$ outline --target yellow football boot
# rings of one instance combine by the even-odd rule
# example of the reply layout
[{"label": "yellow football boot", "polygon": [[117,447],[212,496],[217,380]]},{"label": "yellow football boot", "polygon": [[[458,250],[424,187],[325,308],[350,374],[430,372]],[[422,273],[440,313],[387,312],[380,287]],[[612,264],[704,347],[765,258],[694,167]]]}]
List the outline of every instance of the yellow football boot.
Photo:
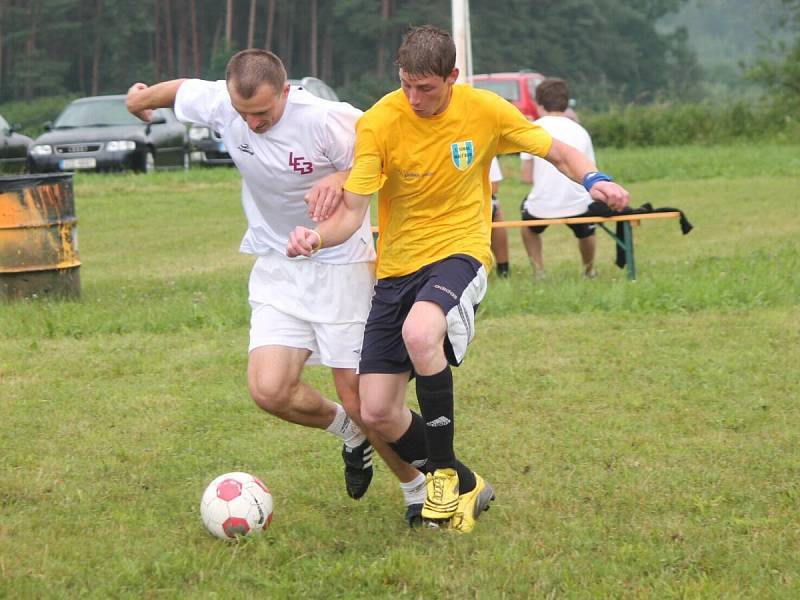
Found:
[{"label": "yellow football boot", "polygon": [[490,502],[496,498],[491,485],[483,480],[478,474],[474,474],[476,481],[476,485],[474,489],[459,496],[457,507],[450,523],[450,528],[463,533],[471,532],[475,526],[475,522],[482,512],[490,509]]},{"label": "yellow football boot", "polygon": [[432,473],[426,474],[427,495],[421,514],[425,525],[429,527],[444,527],[455,513],[459,502],[459,479],[456,471],[450,467],[442,469],[437,469]]}]

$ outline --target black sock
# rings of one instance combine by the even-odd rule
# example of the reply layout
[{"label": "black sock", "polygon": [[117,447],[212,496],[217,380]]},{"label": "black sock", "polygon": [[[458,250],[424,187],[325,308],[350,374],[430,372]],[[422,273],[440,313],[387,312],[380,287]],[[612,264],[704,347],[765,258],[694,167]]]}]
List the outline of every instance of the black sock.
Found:
[{"label": "black sock", "polygon": [[504,278],[508,277],[510,272],[509,269],[509,262],[504,262],[502,263],[497,263],[496,266],[497,271],[497,275]]},{"label": "black sock", "polygon": [[459,493],[465,493],[474,489],[476,484],[473,472],[461,462],[456,459],[453,446],[454,428],[454,412],[452,371],[449,365],[440,373],[428,376],[416,375],[416,385],[417,397],[425,424],[425,431],[428,453],[428,469],[431,473],[438,468],[454,468],[459,475]]},{"label": "black sock", "polygon": [[430,470],[434,470],[438,468],[455,468],[455,455],[453,447],[454,425],[453,379],[451,369],[449,365],[439,373],[427,376],[416,375],[416,392],[421,412],[425,422],[425,432],[428,450]]},{"label": "black sock", "polygon": [[[390,447],[405,461],[424,473],[432,472],[429,466],[427,448],[425,437],[426,429],[424,419],[418,413],[411,411],[412,419],[408,429],[397,441],[388,443]],[[476,484],[473,472],[459,461],[455,460],[455,468],[459,476],[459,493],[465,493],[474,489]]]},{"label": "black sock", "polygon": [[455,471],[457,471],[459,478],[459,493],[462,494],[470,491],[476,487],[476,480],[473,471],[456,459]]},{"label": "black sock", "polygon": [[425,434],[425,424],[421,415],[411,411],[412,419],[408,429],[397,441],[389,443],[389,446],[406,462],[418,468],[421,472],[426,473],[428,456]]}]

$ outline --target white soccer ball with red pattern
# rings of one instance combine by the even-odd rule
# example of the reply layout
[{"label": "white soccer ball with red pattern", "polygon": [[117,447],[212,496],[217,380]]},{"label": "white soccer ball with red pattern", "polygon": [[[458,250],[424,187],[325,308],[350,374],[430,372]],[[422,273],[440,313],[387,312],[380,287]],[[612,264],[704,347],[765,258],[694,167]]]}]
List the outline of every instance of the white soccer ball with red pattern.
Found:
[{"label": "white soccer ball with red pattern", "polygon": [[239,536],[250,536],[266,530],[272,520],[273,506],[273,499],[268,489],[258,478],[243,472],[231,472],[219,476],[208,485],[202,497],[200,509],[203,522],[207,529],[218,538],[233,539]]}]

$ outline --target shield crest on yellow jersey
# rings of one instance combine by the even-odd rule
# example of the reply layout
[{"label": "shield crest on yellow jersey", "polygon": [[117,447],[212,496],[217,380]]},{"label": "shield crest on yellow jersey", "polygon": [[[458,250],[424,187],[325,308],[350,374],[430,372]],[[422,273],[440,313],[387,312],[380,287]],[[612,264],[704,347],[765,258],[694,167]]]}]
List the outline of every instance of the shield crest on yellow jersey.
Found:
[{"label": "shield crest on yellow jersey", "polygon": [[454,164],[459,170],[464,171],[470,167],[474,160],[474,149],[472,140],[468,140],[466,141],[456,142],[451,144],[451,157]]}]

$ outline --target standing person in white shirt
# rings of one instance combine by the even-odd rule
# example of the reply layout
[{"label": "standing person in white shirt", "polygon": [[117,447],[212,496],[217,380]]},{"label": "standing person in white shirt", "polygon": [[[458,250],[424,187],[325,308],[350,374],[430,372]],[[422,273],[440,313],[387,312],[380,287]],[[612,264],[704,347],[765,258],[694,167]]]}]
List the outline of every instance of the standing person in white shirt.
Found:
[{"label": "standing person in white shirt", "polygon": [[[349,104],[326,101],[288,83],[285,68],[276,54],[252,48],[235,54],[227,65],[225,81],[177,79],[150,86],[137,82],[128,91],[126,102],[129,112],[148,122],[154,108],[173,107],[181,121],[203,124],[219,132],[242,177],[242,204],[249,224],[239,251],[257,256],[249,280],[251,319],[248,365],[248,389],[258,407],[286,421],[326,430],[342,441],[346,489],[351,498],[361,498],[372,480],[372,443],[402,484],[409,523],[418,519],[425,497],[425,477],[378,438],[367,439],[359,420],[360,408],[357,375],[363,332],[373,292],[375,255],[368,214],[353,235],[341,246],[321,249],[309,258],[291,259],[284,254],[289,234],[296,225],[311,225],[328,217],[342,199],[342,186],[352,164],[356,122],[362,113]],[[330,366],[341,405],[328,399],[299,379],[306,363]]]},{"label": "standing person in white shirt", "polygon": [[[521,205],[522,220],[572,217],[584,213],[593,200],[585,189],[565,176],[547,161],[526,153],[521,153],[522,180],[533,186]],[[541,117],[535,123],[545,129],[555,138],[576,148],[594,162],[595,158],[591,138],[587,131],[574,120],[564,115],[568,108],[569,91],[565,81],[555,78],[547,78],[540,83],[536,90],[536,101],[540,108]],[[596,247],[595,224],[568,224],[577,239],[582,262],[582,274],[588,278],[594,278],[598,275],[594,263]],[[533,269],[535,279],[545,278],[541,234],[547,229],[547,225],[521,228],[522,238]]]},{"label": "standing person in white shirt", "polygon": [[[493,228],[491,232],[491,248],[494,255],[496,271],[497,275],[502,278],[508,278],[510,274],[509,257],[508,237],[506,229],[502,228]],[[491,186],[492,221],[503,221],[504,217],[502,209],[497,197],[499,190],[499,185],[503,178],[502,171],[497,157],[493,157],[489,172],[489,178]]]}]

